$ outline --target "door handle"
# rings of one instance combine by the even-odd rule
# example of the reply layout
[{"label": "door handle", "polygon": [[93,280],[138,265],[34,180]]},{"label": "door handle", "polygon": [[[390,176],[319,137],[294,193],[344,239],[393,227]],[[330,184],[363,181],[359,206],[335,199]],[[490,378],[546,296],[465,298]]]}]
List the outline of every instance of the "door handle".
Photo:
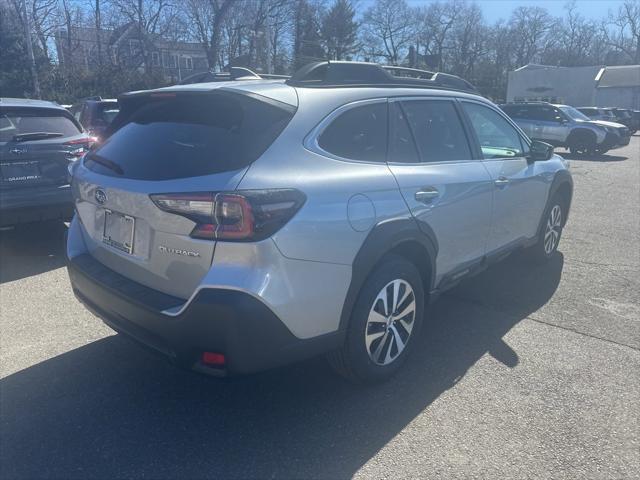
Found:
[{"label": "door handle", "polygon": [[503,176],[499,176],[498,179],[495,180],[495,185],[499,187],[503,187],[507,185],[509,183],[509,179]]},{"label": "door handle", "polygon": [[432,202],[436,198],[439,196],[439,192],[436,188],[432,187],[427,187],[416,192],[414,196],[415,200],[422,203],[428,204]]}]

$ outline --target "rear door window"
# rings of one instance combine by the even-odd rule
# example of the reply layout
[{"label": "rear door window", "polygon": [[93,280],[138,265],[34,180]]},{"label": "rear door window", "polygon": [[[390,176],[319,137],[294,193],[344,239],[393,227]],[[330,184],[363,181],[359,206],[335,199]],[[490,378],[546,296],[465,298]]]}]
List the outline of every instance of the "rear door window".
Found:
[{"label": "rear door window", "polygon": [[85,157],[85,165],[90,169],[104,175],[154,181],[207,175],[244,168],[261,156],[280,134],[295,113],[293,107],[273,101],[265,101],[245,95],[228,92],[217,92],[204,94],[179,94],[173,97],[132,99],[138,106],[118,117],[116,131],[98,148]]},{"label": "rear door window", "polygon": [[394,163],[415,163],[419,162],[419,157],[413,136],[408,124],[403,110],[399,102],[392,102],[389,104],[390,124],[391,129],[390,136],[388,161]]},{"label": "rear door window", "polygon": [[372,104],[354,107],[341,114],[323,131],[318,140],[318,145],[325,151],[342,158],[361,161],[384,163],[386,159],[387,139],[387,102],[381,102]]},{"label": "rear door window", "polygon": [[51,109],[21,108],[14,109],[0,109],[0,142],[7,142],[12,141],[16,135],[20,135],[32,133],[57,133],[61,137],[75,136],[81,133],[78,127],[65,112]]},{"label": "rear door window", "polygon": [[434,162],[464,160],[473,159],[470,148],[460,119],[452,101],[444,100],[417,100],[404,102],[402,105],[412,132],[418,147],[421,162]]}]

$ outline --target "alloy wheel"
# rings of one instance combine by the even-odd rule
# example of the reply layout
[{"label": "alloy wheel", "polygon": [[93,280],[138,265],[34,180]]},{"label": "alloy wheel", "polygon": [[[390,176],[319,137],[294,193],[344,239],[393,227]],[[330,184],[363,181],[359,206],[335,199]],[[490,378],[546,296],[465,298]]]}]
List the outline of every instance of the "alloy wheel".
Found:
[{"label": "alloy wheel", "polygon": [[370,310],[365,329],[365,342],[367,351],[371,360],[378,365],[387,365],[394,361],[402,352],[405,348],[411,335],[415,321],[416,303],[414,291],[409,283],[401,279],[397,279],[388,283],[377,295]]},{"label": "alloy wheel", "polygon": [[555,250],[558,244],[561,232],[562,214],[560,206],[556,204],[550,211],[545,231],[544,244],[545,254],[550,255]]}]

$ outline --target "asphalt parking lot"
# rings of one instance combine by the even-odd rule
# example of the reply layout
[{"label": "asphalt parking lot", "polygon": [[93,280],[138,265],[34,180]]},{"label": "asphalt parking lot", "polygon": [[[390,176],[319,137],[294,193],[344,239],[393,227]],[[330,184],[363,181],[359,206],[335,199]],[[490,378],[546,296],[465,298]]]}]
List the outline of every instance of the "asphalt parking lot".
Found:
[{"label": "asphalt parking lot", "polygon": [[354,387],[334,375],[321,359],[249,377],[219,380],[180,371],[109,330],[73,298],[64,266],[62,243],[63,227],[39,226],[0,234],[0,478],[379,478],[640,478],[640,136],[634,136],[630,145],[600,158],[571,160],[575,191],[572,213],[557,255],[547,266],[531,267],[516,255],[450,291],[431,308],[419,350],[401,374],[388,383],[373,387]]}]

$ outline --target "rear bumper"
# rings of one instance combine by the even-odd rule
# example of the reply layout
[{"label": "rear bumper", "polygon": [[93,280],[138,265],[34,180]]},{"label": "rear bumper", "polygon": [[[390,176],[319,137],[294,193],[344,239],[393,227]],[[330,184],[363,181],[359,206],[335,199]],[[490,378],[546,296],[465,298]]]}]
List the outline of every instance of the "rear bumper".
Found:
[{"label": "rear bumper", "polygon": [[31,187],[0,191],[0,226],[4,227],[18,224],[60,219],[69,220],[73,215],[73,203],[69,185],[61,186]]},{"label": "rear bumper", "polygon": [[[172,297],[134,282],[105,267],[88,254],[82,254],[68,260],[68,270],[74,293],[83,304],[113,329],[131,337],[140,343],[162,354],[179,366],[215,375],[244,374],[267,369],[317,355],[338,346],[342,337],[337,333],[306,339],[297,338],[268,307],[258,299],[245,292],[215,288],[202,288],[179,315],[170,315],[162,312],[185,303],[183,299]],[[225,354],[226,363],[224,368],[211,368],[201,363],[200,358],[205,351]]]}]

